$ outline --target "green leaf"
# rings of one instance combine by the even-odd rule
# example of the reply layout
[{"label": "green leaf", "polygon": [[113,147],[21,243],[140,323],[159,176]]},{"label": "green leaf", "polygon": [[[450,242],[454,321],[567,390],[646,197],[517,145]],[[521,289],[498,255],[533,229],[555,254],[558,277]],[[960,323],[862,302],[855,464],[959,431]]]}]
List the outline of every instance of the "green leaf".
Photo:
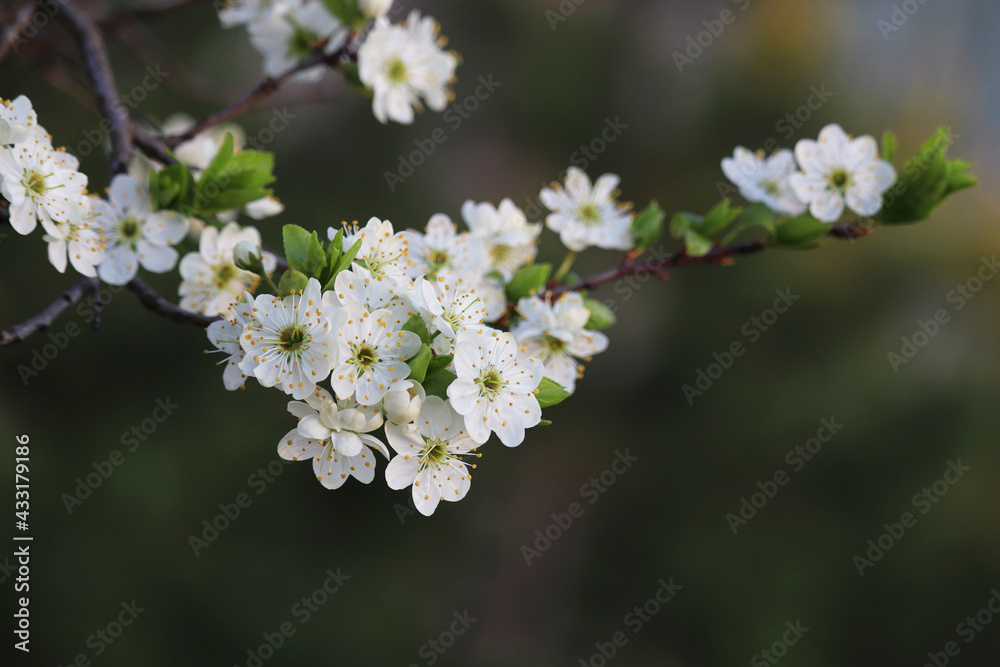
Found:
[{"label": "green leaf", "polygon": [[297,225],[288,224],[284,226],[282,230],[286,260],[289,267],[311,277],[319,278],[326,267],[326,255],[316,233],[311,233]]},{"label": "green leaf", "polygon": [[427,344],[423,344],[417,354],[410,358],[406,362],[410,369],[410,373],[408,379],[421,383],[425,380],[429,362],[431,359],[431,351]]},{"label": "green leaf", "polygon": [[538,401],[541,408],[549,407],[557,404],[561,402],[571,394],[561,385],[544,376],[536,391],[535,396]]},{"label": "green leaf", "polygon": [[774,244],[778,246],[795,247],[814,247],[819,239],[825,236],[830,232],[833,225],[819,221],[807,214],[803,214],[796,217],[783,220],[777,224],[774,237]]},{"label": "green leaf", "polygon": [[881,142],[881,159],[891,163],[894,159],[897,151],[897,138],[895,134],[892,130],[886,130],[883,134]]},{"label": "green leaf", "polygon": [[743,228],[757,227],[761,227],[767,230],[770,234],[774,235],[777,222],[776,214],[764,204],[757,202],[745,209],[739,222]]},{"label": "green leaf", "polygon": [[741,213],[743,209],[739,207],[734,208],[730,206],[730,200],[727,198],[722,201],[711,209],[705,216],[698,227],[697,231],[702,236],[709,239],[713,239],[733,222]]},{"label": "green leaf", "polygon": [[306,275],[294,269],[289,269],[283,274],[278,286],[279,289],[283,295],[289,295],[293,292],[299,292],[305,288],[309,279]]},{"label": "green leaf", "polygon": [[538,424],[538,426],[547,426],[552,424],[552,421],[550,420],[545,419],[541,419]]},{"label": "green leaf", "polygon": [[635,249],[640,250],[649,247],[659,239],[662,233],[665,214],[660,208],[657,201],[653,200],[642,212],[638,213],[632,222],[631,232],[634,241]]},{"label": "green leaf", "polygon": [[176,164],[157,171],[149,171],[149,188],[151,197],[157,209],[184,210],[194,189],[194,179],[189,169],[184,164]]},{"label": "green leaf", "polygon": [[425,346],[431,344],[431,336],[425,322],[419,314],[415,314],[410,317],[403,326],[402,329],[416,334]]},{"label": "green leaf", "polygon": [[322,0],[325,7],[345,25],[354,25],[357,21],[360,15],[357,4],[357,0]]},{"label": "green leaf", "polygon": [[341,271],[349,268],[353,262],[361,248],[362,244],[362,239],[359,238],[348,250],[343,253],[340,259],[335,273],[339,273]]},{"label": "green leaf", "polygon": [[590,311],[590,317],[584,327],[591,330],[599,330],[607,328],[616,323],[616,315],[605,304],[595,299],[589,298],[584,299],[584,306]]},{"label": "green leaf", "polygon": [[962,161],[949,161],[946,155],[953,138],[948,128],[941,126],[935,133],[907,163],[899,174],[896,183],[883,194],[883,208],[877,217],[881,222],[889,224],[911,223],[925,219],[950,194],[975,184],[975,179],[964,173],[971,165]]},{"label": "green leaf", "polygon": [[438,355],[433,357],[428,364],[427,373],[426,377],[431,377],[444,370],[450,365],[453,360],[453,355],[449,354],[447,355]]},{"label": "green leaf", "polygon": [[422,384],[428,396],[434,395],[445,400],[448,400],[447,391],[448,386],[456,379],[456,375],[446,370],[442,370],[426,378]]},{"label": "green leaf", "polygon": [[237,208],[271,194],[267,186],[274,181],[273,170],[273,155],[267,152],[247,150],[235,153],[232,134],[228,132],[225,139],[211,162],[202,173],[195,185],[193,197],[189,203],[190,209],[189,214],[205,218],[220,212]]},{"label": "green leaf", "polygon": [[701,223],[702,217],[691,213],[683,212],[678,212],[671,218],[670,229],[671,236],[677,239],[683,239],[689,229],[698,227]]},{"label": "green leaf", "polygon": [[323,275],[324,291],[333,290],[338,266],[342,253],[343,229],[340,229],[328,246],[326,250],[326,269]]},{"label": "green leaf", "polygon": [[546,284],[552,269],[551,264],[532,264],[519,268],[506,287],[506,294],[509,302],[515,303],[521,298],[529,296],[538,291]]},{"label": "green leaf", "polygon": [[712,246],[712,241],[706,238],[699,233],[689,228],[684,234],[685,249],[688,255],[698,257],[703,256],[711,250]]}]

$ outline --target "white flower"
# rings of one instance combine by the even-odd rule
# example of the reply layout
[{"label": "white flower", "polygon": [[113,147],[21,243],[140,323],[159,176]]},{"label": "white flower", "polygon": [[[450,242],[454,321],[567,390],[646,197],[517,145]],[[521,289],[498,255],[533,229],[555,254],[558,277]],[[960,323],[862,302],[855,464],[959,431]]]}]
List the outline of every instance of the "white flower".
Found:
[{"label": "white flower", "polygon": [[421,99],[434,111],[443,111],[451,94],[448,86],[454,78],[457,60],[454,54],[441,50],[444,43],[437,35],[438,27],[431,17],[420,18],[419,12],[414,9],[405,25],[391,25],[384,15],[378,17],[373,28],[358,51],[359,79],[373,91],[373,113],[383,125],[390,119],[403,124],[411,124],[414,119],[414,108],[421,109]]},{"label": "white flower", "polygon": [[754,153],[741,146],[736,148],[732,158],[724,158],[721,163],[722,169],[727,178],[735,184],[744,198],[752,202],[761,202],[777,213],[796,217],[806,210],[806,205],[799,200],[790,184],[790,176],[797,171],[793,152],[787,149],[782,149],[765,158],[763,152]]},{"label": "white flower", "polygon": [[471,437],[478,443],[485,443],[491,431],[496,433],[503,444],[509,447],[516,446],[523,441],[525,428],[536,426],[541,418],[540,406],[533,393],[543,378],[543,367],[539,361],[521,356],[516,340],[510,333],[492,330],[485,327],[476,331],[466,331],[459,335],[455,346],[454,363],[457,377],[446,390],[454,410],[465,417],[465,425]]},{"label": "white flower", "polygon": [[374,447],[388,458],[389,454],[385,445],[369,433],[381,426],[383,420],[379,408],[365,408],[350,400],[335,401],[329,392],[317,387],[313,393],[305,398],[305,402],[293,401],[288,403],[288,411],[300,419],[297,428],[287,433],[278,446],[278,453],[283,459],[296,461],[312,458],[314,471],[322,486],[331,489],[340,488],[349,475],[368,485],[374,478],[375,458],[369,447]]},{"label": "white flower", "polygon": [[604,174],[592,185],[587,174],[577,167],[569,167],[565,180],[565,189],[557,183],[540,191],[540,201],[553,212],[546,217],[546,225],[552,230],[559,233],[562,243],[572,251],[580,251],[592,246],[608,249],[627,250],[632,248],[630,205],[622,205],[615,201],[615,192],[620,178],[613,174]]},{"label": "white flower", "polygon": [[241,301],[232,308],[233,319],[222,319],[212,322],[207,329],[208,339],[217,349],[227,355],[226,359],[217,363],[226,365],[223,377],[225,389],[232,391],[244,387],[246,375],[239,366],[246,354],[239,341],[247,326],[258,325],[253,311],[254,297],[250,294],[245,292]]},{"label": "white flower", "polygon": [[409,239],[408,257],[410,261],[408,267],[408,276],[415,279],[425,277],[432,279],[440,272],[448,271],[460,274],[481,271],[485,260],[485,248],[482,242],[467,232],[458,233],[456,226],[446,214],[435,214],[429,220],[423,234],[410,229],[403,232]]},{"label": "white flower", "polygon": [[251,24],[265,19],[272,13],[285,11],[286,0],[227,0],[226,5],[219,9],[220,22],[223,28],[230,28],[238,25]]},{"label": "white flower", "polygon": [[540,360],[544,365],[544,375],[563,386],[571,394],[575,389],[575,382],[582,367],[577,358],[585,358],[607,349],[609,341],[603,333],[583,328],[590,317],[590,312],[584,305],[582,297],[575,292],[563,295],[554,305],[535,296],[519,299],[518,310],[524,318],[511,329],[511,333],[524,348],[527,356]]},{"label": "white flower", "polygon": [[361,266],[353,265],[353,269],[346,269],[337,274],[334,285],[334,290],[325,292],[323,298],[324,305],[343,306],[353,302],[361,304],[370,312],[387,308],[392,314],[396,328],[401,328],[412,315],[417,314],[417,309],[412,303],[405,290],[392,280],[383,276],[374,276]]},{"label": "white flower", "polygon": [[399,384],[409,375],[410,369],[404,360],[414,355],[422,346],[418,336],[412,332],[396,330],[391,312],[384,308],[370,313],[361,304],[350,302],[343,309],[346,323],[336,329],[336,340],[339,347],[340,364],[332,371],[331,384],[338,397],[345,398],[355,396],[362,405],[373,405],[381,401],[385,394],[398,388]]},{"label": "white flower", "polygon": [[796,143],[795,156],[803,173],[790,176],[791,186],[800,200],[808,204],[810,213],[814,218],[826,222],[836,222],[841,216],[845,206],[861,216],[872,216],[882,208],[882,194],[892,186],[897,175],[891,164],[878,158],[877,145],[873,136],[864,136],[851,139],[838,124],[830,124],[821,130],[818,142],[804,139]]},{"label": "white flower", "polygon": [[420,286],[423,301],[433,318],[433,326],[447,338],[453,341],[460,332],[479,325],[483,322],[484,310],[482,302],[475,288],[467,289],[460,278],[449,282],[442,277],[432,282],[421,279]]},{"label": "white flower", "polygon": [[93,198],[91,205],[94,220],[102,230],[106,246],[106,256],[98,268],[98,274],[102,281],[114,285],[124,285],[136,277],[139,266],[153,273],[164,273],[173,269],[178,259],[178,253],[172,246],[183,239],[188,229],[188,220],[174,211],[154,211],[153,203],[145,187],[128,176],[121,174],[112,179],[109,191],[109,201]]},{"label": "white flower", "polygon": [[367,18],[372,19],[387,13],[393,4],[393,0],[358,0],[358,8],[362,15]]},{"label": "white flower", "polygon": [[407,380],[400,383],[391,391],[387,392],[383,400],[383,407],[387,420],[395,424],[404,424],[415,421],[426,398],[426,393],[421,384]]},{"label": "white flower", "polygon": [[26,96],[22,95],[11,101],[0,98],[0,145],[14,144],[26,141],[31,133],[45,134],[37,124],[37,118],[30,101]]},{"label": "white flower", "polygon": [[[325,8],[321,0],[293,0],[284,5],[284,11],[273,11],[258,21],[251,22],[247,28],[253,45],[264,57],[263,71],[269,76],[279,76],[319,48],[326,54],[332,54],[345,44],[348,33],[347,28]],[[315,82],[323,76],[325,68],[313,67],[296,74],[293,80],[304,82]]]},{"label": "white flower", "polygon": [[50,236],[61,236],[56,227],[60,222],[80,226],[90,206],[85,191],[88,177],[78,171],[78,162],[75,157],[52,148],[47,137],[38,132],[31,132],[24,141],[9,148],[0,147],[0,191],[10,203],[9,218],[11,226],[21,235],[31,234],[39,220]]},{"label": "white flower", "polygon": [[[260,279],[256,274],[235,267],[234,249],[240,242],[247,242],[259,247],[261,240],[259,233],[254,227],[240,228],[236,222],[230,222],[221,231],[214,227],[205,227],[199,241],[199,251],[188,253],[180,262],[179,270],[182,280],[179,287],[180,305],[184,309],[209,315],[221,315],[228,316],[239,297],[246,290],[253,291]],[[272,254],[264,252],[263,263],[266,272],[270,273],[276,269],[276,260]]]},{"label": "white flower", "polygon": [[46,234],[42,237],[48,244],[48,257],[51,264],[61,273],[65,272],[68,257],[70,262],[76,270],[84,276],[93,277],[97,276],[97,268],[104,258],[104,240],[99,228],[87,220],[81,222],[57,223],[54,234]]},{"label": "white flower", "polygon": [[[404,285],[408,280],[406,275],[409,263],[408,250],[410,235],[403,233],[396,234],[390,221],[372,217],[363,228],[358,228],[357,224],[345,226],[343,241],[343,248],[345,252],[361,239],[362,244],[354,260],[358,264],[377,277],[385,277]],[[328,231],[328,238],[333,241],[338,231],[331,227]]]},{"label": "white flower", "polygon": [[463,418],[445,401],[433,395],[424,402],[416,423],[404,425],[389,424],[385,427],[389,443],[397,454],[386,467],[386,479],[389,487],[398,490],[412,485],[412,494],[415,506],[422,515],[431,516],[441,500],[454,502],[464,498],[470,487],[470,472],[461,457],[475,451],[478,445],[464,430]]},{"label": "white flower", "polygon": [[473,236],[481,240],[486,246],[489,265],[487,270],[496,270],[508,281],[519,268],[533,261],[537,251],[536,243],[541,229],[541,223],[528,223],[524,213],[509,199],[504,199],[498,208],[487,202],[477,204],[470,200],[465,202],[462,207],[462,215]]},{"label": "white flower", "polygon": [[340,325],[341,311],[322,308],[319,282],[312,277],[301,295],[293,295],[283,298],[270,295],[256,296],[253,311],[258,323],[247,326],[240,340],[246,356],[239,366],[245,374],[253,374],[264,387],[276,386],[299,400],[314,392],[317,383],[326,379],[337,360],[337,345],[332,332]]}]

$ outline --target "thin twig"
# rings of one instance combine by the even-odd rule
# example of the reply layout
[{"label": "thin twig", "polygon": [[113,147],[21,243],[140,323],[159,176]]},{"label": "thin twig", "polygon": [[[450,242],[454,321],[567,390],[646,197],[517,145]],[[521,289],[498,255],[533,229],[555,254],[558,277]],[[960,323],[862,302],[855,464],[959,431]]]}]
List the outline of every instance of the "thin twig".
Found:
[{"label": "thin twig", "polygon": [[266,78],[250,91],[219,111],[204,117],[191,127],[183,132],[165,137],[164,142],[169,148],[173,148],[207,129],[225,122],[241,115],[254,105],[277,91],[281,86],[298,73],[322,64],[334,65],[345,55],[349,53],[350,39],[346,44],[332,54],[326,54],[320,49],[315,50],[308,56],[278,76]]},{"label": "thin twig", "polygon": [[22,322],[0,332],[0,346],[5,346],[23,340],[35,332],[47,329],[66,309],[77,303],[88,294],[96,294],[99,283],[96,278],[84,277],[68,289],[54,302],[38,314]]},{"label": "thin twig", "polygon": [[28,26],[36,10],[34,0],[28,0],[20,8],[11,24],[6,27],[0,37],[0,61],[2,61],[12,49],[15,43],[20,37],[21,32]]},{"label": "thin twig", "polygon": [[[638,274],[653,274],[665,278],[665,270],[676,266],[702,264],[728,265],[733,263],[733,257],[757,253],[769,247],[763,240],[745,242],[725,247],[715,247],[706,254],[698,256],[689,255],[685,249],[654,260],[638,264],[626,262],[615,268],[570,285],[558,286],[546,291],[546,295],[555,300],[564,293],[585,290],[592,290],[625,277]],[[835,225],[831,230],[829,235],[841,239],[850,239],[859,238],[869,233],[872,228],[864,225],[857,221]]]},{"label": "thin twig", "polygon": [[169,302],[151,287],[138,277],[127,284],[128,288],[136,294],[142,304],[147,308],[173,322],[196,325],[202,327],[206,327],[213,322],[221,318],[217,316],[208,316],[186,310]]},{"label": "thin twig", "polygon": [[77,7],[74,0],[43,0],[56,10],[67,23],[76,38],[83,56],[84,63],[94,86],[94,95],[102,114],[111,124],[110,135],[112,151],[110,163],[110,170],[113,175],[124,172],[131,156],[132,144],[128,114],[119,96],[108,60],[105,43],[98,27],[86,12]]}]

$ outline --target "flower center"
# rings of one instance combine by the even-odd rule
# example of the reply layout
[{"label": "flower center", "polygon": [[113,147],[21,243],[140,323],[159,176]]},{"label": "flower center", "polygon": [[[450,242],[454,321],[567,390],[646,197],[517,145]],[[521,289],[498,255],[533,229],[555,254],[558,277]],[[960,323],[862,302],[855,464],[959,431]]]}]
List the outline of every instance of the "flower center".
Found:
[{"label": "flower center", "polygon": [[225,288],[237,275],[237,269],[232,263],[225,263],[220,265],[216,268],[215,275],[213,279],[213,284],[218,288]]},{"label": "flower center", "polygon": [[502,377],[499,371],[494,367],[490,367],[482,372],[475,381],[480,390],[480,395],[492,400],[507,383]]},{"label": "flower center", "polygon": [[600,214],[596,205],[593,202],[584,204],[579,208],[578,213],[580,218],[585,224],[590,225],[600,224],[601,220]]},{"label": "flower center", "polygon": [[760,187],[768,194],[772,196],[777,196],[780,194],[779,185],[775,181],[769,180],[765,180],[760,183]]},{"label": "flower center", "polygon": [[45,176],[36,171],[31,171],[22,182],[28,191],[34,194],[42,194],[46,191]]},{"label": "flower center", "polygon": [[509,246],[496,244],[490,248],[490,255],[495,265],[496,264],[500,264],[507,260],[511,253],[511,249]]},{"label": "flower center", "polygon": [[426,257],[427,262],[432,271],[435,271],[448,265],[449,261],[449,257],[447,253],[441,250],[432,250]]},{"label": "flower center", "polygon": [[834,189],[842,193],[845,191],[850,184],[851,180],[851,174],[842,168],[837,168],[830,173],[828,179],[829,185]]},{"label": "flower center", "polygon": [[545,346],[555,354],[560,354],[567,348],[567,343],[562,339],[549,335],[545,335]]},{"label": "flower center", "polygon": [[406,64],[399,58],[397,57],[390,60],[386,66],[386,75],[390,82],[396,84],[401,84],[406,82],[408,78],[408,70]]},{"label": "flower center", "polygon": [[141,224],[137,219],[131,218],[125,218],[120,223],[118,229],[118,233],[121,240],[130,245],[134,245],[140,238]]},{"label": "flower center", "polygon": [[379,359],[375,349],[367,343],[361,343],[354,347],[353,363],[363,372],[379,361]]},{"label": "flower center", "polygon": [[299,350],[309,337],[304,328],[298,325],[288,325],[280,333],[277,345],[285,352],[295,352]]},{"label": "flower center", "polygon": [[443,463],[449,458],[449,454],[447,450],[447,442],[440,440],[428,440],[425,438],[425,446],[421,454],[421,467],[425,468],[429,466],[437,466]]}]

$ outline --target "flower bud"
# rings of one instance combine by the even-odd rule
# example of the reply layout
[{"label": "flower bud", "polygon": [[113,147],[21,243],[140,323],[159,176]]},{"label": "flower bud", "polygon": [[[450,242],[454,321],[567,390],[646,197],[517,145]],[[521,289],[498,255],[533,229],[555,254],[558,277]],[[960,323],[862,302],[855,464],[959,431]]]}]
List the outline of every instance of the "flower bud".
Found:
[{"label": "flower bud", "polygon": [[358,0],[358,8],[363,16],[369,19],[373,19],[388,12],[392,5],[393,0]]},{"label": "flower bud", "polygon": [[426,396],[424,388],[418,383],[410,381],[405,381],[399,385],[403,388],[386,393],[383,404],[387,418],[391,423],[404,424],[414,421],[418,416]]},{"label": "flower bud", "polygon": [[262,249],[254,243],[247,241],[242,241],[237,244],[234,249],[234,264],[240,269],[260,274],[263,270]]}]

